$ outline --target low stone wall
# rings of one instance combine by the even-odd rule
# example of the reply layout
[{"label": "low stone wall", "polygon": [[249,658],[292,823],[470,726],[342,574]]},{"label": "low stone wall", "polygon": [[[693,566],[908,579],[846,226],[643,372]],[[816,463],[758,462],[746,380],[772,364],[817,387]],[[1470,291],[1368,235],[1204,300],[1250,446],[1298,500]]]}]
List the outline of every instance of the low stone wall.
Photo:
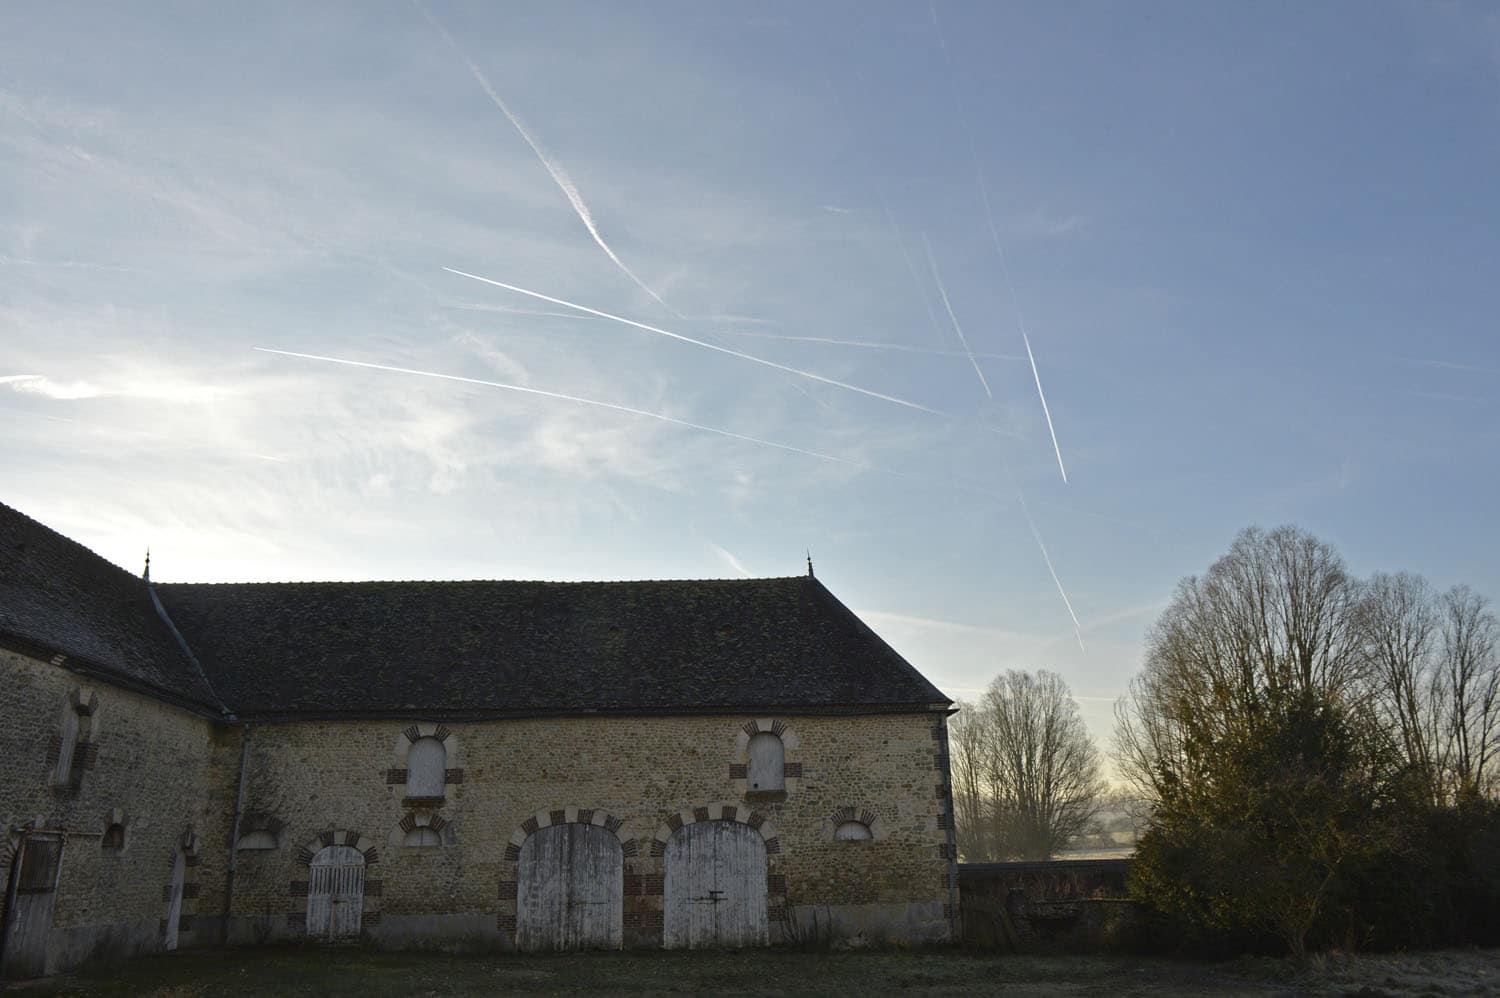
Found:
[{"label": "low stone wall", "polygon": [[1128,948],[1140,929],[1139,905],[1126,897],[1125,882],[1130,860],[1064,860],[1060,861],[977,864],[959,864],[963,941],[968,945],[1012,951],[1092,951]]}]

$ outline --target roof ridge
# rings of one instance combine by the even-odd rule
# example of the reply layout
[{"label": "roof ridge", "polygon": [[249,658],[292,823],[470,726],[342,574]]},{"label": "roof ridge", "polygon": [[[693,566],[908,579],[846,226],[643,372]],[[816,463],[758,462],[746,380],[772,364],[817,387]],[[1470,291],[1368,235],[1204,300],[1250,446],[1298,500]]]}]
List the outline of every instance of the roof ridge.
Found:
[{"label": "roof ridge", "polygon": [[307,580],[184,582],[164,582],[153,580],[152,585],[163,588],[260,586],[273,587],[308,585],[333,586],[428,585],[524,585],[569,587],[700,584],[720,584],[731,585],[776,582],[805,582],[809,578],[804,575],[740,578],[705,577],[701,578],[668,578],[593,580],[503,579],[382,579],[348,580],[317,579]]},{"label": "roof ridge", "polygon": [[141,578],[128,569],[115,563],[82,543],[41,521],[8,504],[0,502],[0,508],[47,532],[71,547],[81,551],[111,570],[122,574],[126,578],[138,582]]},{"label": "roof ridge", "polygon": [[926,685],[938,694],[938,698],[929,702],[936,703],[940,700],[951,704],[953,701],[939,690],[934,684],[851,609],[818,580],[812,576],[807,576],[808,581],[814,584],[818,592],[855,624],[856,628],[871,639],[893,659],[896,664],[919,682]]}]

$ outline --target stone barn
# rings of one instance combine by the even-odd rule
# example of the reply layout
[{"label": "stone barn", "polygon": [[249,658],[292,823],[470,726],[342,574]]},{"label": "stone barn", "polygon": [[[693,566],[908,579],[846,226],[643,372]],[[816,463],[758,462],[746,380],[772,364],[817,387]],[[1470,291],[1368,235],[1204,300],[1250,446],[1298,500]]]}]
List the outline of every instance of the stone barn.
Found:
[{"label": "stone barn", "polygon": [[306,939],[474,949],[745,947],[828,938],[859,944],[950,942],[956,909],[945,724],[951,702],[812,577],[721,581],[162,584],[129,573],[13,509],[0,508],[0,893],[4,906],[0,969],[11,978],[58,972],[86,960],[197,945]]}]

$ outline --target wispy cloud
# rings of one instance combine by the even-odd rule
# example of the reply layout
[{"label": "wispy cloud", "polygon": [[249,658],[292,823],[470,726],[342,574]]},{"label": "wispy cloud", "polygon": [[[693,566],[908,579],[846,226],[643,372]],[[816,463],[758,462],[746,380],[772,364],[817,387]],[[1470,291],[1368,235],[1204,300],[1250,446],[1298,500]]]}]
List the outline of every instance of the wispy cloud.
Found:
[{"label": "wispy cloud", "polygon": [[936,415],[948,415],[941,411],[907,400],[771,361],[715,344],[696,339],[655,326],[591,308],[509,284],[444,266],[445,271],[588,314],[612,320],[626,325],[732,356],[764,366],[916,410]]},{"label": "wispy cloud", "polygon": [[1448,401],[1477,404],[1487,404],[1493,400],[1486,398],[1459,394],[1407,389],[1403,393],[1410,396]]},{"label": "wispy cloud", "polygon": [[733,553],[715,543],[709,542],[708,547],[733,571],[741,578],[751,578],[752,574]]},{"label": "wispy cloud", "polygon": [[776,449],[858,469],[878,472],[886,470],[865,463],[734,432],[658,413],[623,405],[525,386],[442,373],[255,346],[255,351],[303,359],[489,387],[600,408],[656,420],[687,428]]},{"label": "wispy cloud", "polygon": [[86,381],[58,382],[44,376],[35,375],[6,377],[3,381],[14,391],[59,400],[73,400],[93,398],[106,393],[104,390]]}]

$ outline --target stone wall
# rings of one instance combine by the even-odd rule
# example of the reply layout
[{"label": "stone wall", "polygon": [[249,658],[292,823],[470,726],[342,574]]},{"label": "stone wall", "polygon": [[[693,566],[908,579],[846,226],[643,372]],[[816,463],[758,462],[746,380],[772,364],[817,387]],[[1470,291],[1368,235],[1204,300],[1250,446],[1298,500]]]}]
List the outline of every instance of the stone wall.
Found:
[{"label": "stone wall", "polygon": [[[180,944],[189,946],[204,927],[195,917],[200,910],[209,911],[219,884],[204,879],[206,870],[223,870],[225,852],[210,845],[226,840],[226,819],[213,762],[222,726],[181,709],[80,676],[60,666],[0,648],[0,854],[0,906],[8,896],[14,855],[23,828],[64,831],[65,836],[46,962],[49,974],[89,959],[121,956],[162,948],[167,899],[176,851],[187,843]],[[59,774],[58,761],[69,712],[77,718],[74,764]],[[124,840],[104,836],[110,825],[118,825]]]},{"label": "stone wall", "polygon": [[[813,912],[838,935],[872,943],[946,941],[951,937],[943,787],[947,772],[937,731],[943,719],[929,714],[861,717],[596,717],[414,725],[399,721],[304,722],[252,725],[247,807],[256,826],[275,830],[277,849],[240,852],[231,933],[240,942],[295,937],[303,933],[308,860],[320,844],[360,843],[366,854],[365,935],[392,944],[509,946],[515,927],[516,860],[527,835],[552,823],[585,821],[614,829],[625,849],[625,928],[627,945],[661,945],[664,843],[678,826],[696,820],[737,820],[756,826],[767,844],[773,942],[784,924],[804,923]],[[748,735],[775,727],[786,746],[786,794],[748,797],[744,783]],[[447,780],[441,800],[405,799],[406,750],[418,737],[440,737],[447,748]],[[851,815],[868,819],[874,837],[866,841],[835,841],[834,826]],[[403,848],[405,833],[418,824],[439,830],[441,848]]]},{"label": "stone wall", "polygon": [[1133,947],[1142,928],[1138,902],[1128,899],[1126,888],[1129,859],[959,864],[963,941],[969,945],[1017,952],[1034,951],[1092,952]]},{"label": "stone wall", "polygon": [[[944,942],[953,938],[955,885],[950,879],[941,714],[849,717],[592,717],[474,722],[345,721],[227,724],[77,675],[62,666],[0,649],[0,880],[9,880],[15,846],[25,828],[66,834],[45,970],[163,948],[173,861],[181,849],[186,863],[179,945],[263,942],[304,936],[310,859],[325,844],[356,846],[367,862],[362,936],[378,945],[508,948],[515,933],[517,861],[527,835],[546,825],[582,820],[610,828],[621,840],[624,862],[626,946],[659,946],[662,941],[665,844],[677,828],[694,821],[733,820],[755,827],[767,848],[771,941],[833,940],[857,944]],[[747,743],[759,731],[775,731],[785,744],[785,793],[761,794],[746,791]],[[407,753],[415,739],[439,738],[447,752],[441,798],[407,799]],[[231,852],[232,827],[246,742],[246,796],[241,828],[274,848]],[[77,719],[76,764],[58,781],[61,739],[70,712]],[[834,828],[851,818],[870,825],[868,841],[836,840]],[[403,846],[407,833],[423,826],[441,839],[437,849]],[[222,922],[232,878],[232,915]],[[105,833],[117,823],[124,843]]]}]

